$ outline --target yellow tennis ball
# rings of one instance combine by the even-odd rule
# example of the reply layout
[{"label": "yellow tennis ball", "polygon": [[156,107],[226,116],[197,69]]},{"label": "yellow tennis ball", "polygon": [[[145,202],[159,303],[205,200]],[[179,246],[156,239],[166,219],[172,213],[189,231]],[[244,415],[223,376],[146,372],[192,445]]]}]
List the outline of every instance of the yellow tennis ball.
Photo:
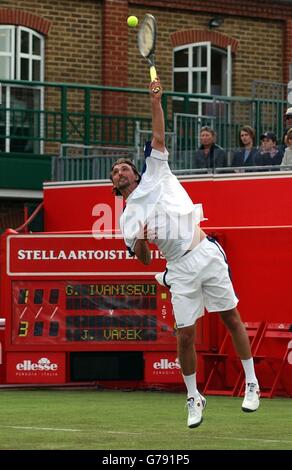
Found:
[{"label": "yellow tennis ball", "polygon": [[127,22],[128,26],[133,28],[137,26],[138,24],[138,18],[135,16],[129,16],[127,20]]}]

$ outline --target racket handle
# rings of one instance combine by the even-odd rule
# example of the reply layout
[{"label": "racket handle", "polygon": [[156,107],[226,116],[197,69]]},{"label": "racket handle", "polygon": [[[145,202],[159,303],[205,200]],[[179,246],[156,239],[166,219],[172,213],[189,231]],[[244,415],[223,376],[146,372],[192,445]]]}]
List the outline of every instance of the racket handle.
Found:
[{"label": "racket handle", "polygon": [[155,66],[150,66],[150,73],[151,81],[156,81],[157,79],[157,75]]},{"label": "racket handle", "polygon": [[[157,79],[157,74],[155,66],[150,66],[150,72],[151,82],[156,81]],[[160,87],[158,86],[156,87],[155,87],[153,91],[155,92],[153,93],[156,93],[160,91]]]}]

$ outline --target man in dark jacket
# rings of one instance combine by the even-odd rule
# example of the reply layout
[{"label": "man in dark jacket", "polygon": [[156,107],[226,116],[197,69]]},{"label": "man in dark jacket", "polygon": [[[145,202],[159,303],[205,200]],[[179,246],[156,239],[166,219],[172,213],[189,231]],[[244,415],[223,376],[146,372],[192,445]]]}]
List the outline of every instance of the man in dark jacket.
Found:
[{"label": "man in dark jacket", "polygon": [[216,134],[214,130],[207,126],[203,126],[200,131],[200,139],[201,145],[197,151],[196,151],[192,160],[192,167],[196,169],[209,168],[213,169],[227,166],[227,158],[225,150],[221,147],[215,143],[216,139]]},{"label": "man in dark jacket", "polygon": [[261,146],[255,158],[256,164],[258,166],[269,166],[280,165],[282,161],[283,155],[282,151],[277,148],[277,141],[276,136],[272,131],[268,131],[262,134],[260,138],[261,142]]}]

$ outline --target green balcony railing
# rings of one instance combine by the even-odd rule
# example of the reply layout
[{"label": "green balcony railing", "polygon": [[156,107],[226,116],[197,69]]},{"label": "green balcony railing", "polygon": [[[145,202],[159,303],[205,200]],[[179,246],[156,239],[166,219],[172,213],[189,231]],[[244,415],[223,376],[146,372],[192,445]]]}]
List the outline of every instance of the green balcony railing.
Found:
[{"label": "green balcony railing", "polygon": [[[6,155],[14,153],[32,155],[48,155],[66,158],[70,153],[70,147],[80,146],[85,148],[116,147],[129,148],[129,152],[135,154],[138,161],[144,139],[151,138],[151,121],[148,90],[144,89],[109,87],[78,84],[1,80],[0,118],[0,152]],[[201,94],[178,93],[165,91],[163,97],[163,105],[166,121],[166,128],[168,135],[168,146],[175,157],[175,165],[177,170],[188,168],[190,164],[190,155],[199,147],[199,130],[202,125],[209,125],[217,132],[217,143],[226,149],[237,148],[239,129],[244,125],[250,125],[256,129],[257,140],[265,130],[273,130],[280,140],[283,130],[283,117],[287,104],[284,99],[265,99],[253,97],[238,97],[208,96]],[[96,157],[109,158],[98,149]],[[102,176],[105,172],[98,170],[98,175]]]}]

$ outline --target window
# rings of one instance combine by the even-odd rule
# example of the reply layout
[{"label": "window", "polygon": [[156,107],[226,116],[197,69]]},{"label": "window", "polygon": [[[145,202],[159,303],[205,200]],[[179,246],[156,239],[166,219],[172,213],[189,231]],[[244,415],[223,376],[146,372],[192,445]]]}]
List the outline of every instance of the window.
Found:
[{"label": "window", "polygon": [[[2,101],[0,101],[0,151],[11,152],[39,153],[43,150],[40,146],[40,141],[42,125],[41,120],[41,106],[43,102],[43,91],[42,87],[27,87],[23,85],[16,85],[4,84],[2,87]],[[0,79],[9,80],[44,81],[44,38],[36,32],[25,27],[21,27],[0,25]]]},{"label": "window", "polygon": [[0,79],[10,79],[14,78],[14,41],[15,37],[14,34],[14,30],[10,27],[4,27],[0,25]]},{"label": "window", "polygon": [[[230,48],[223,50],[212,46],[209,41],[204,43],[199,43],[177,47],[174,51],[173,87],[174,91],[200,94],[205,95],[217,95],[230,96],[231,70],[231,53]],[[210,102],[203,98],[191,99],[187,111],[185,108],[185,102],[181,99],[177,98],[174,106],[176,112],[186,112],[197,115],[203,115],[210,114]],[[216,115],[216,110],[213,109],[211,115]]]}]

